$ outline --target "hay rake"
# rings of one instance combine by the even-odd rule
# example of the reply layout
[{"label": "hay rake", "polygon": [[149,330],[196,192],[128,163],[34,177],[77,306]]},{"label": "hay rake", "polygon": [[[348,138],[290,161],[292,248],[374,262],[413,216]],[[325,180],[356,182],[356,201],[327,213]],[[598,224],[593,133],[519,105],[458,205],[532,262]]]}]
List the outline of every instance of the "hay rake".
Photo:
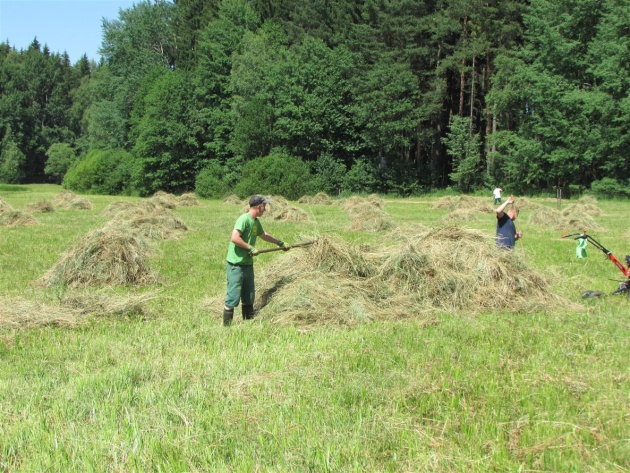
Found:
[{"label": "hay rake", "polygon": [[[627,280],[621,281],[617,289],[610,294],[616,294],[625,293],[629,299],[630,297],[630,255],[626,255],[625,258],[626,266],[598,241],[589,235],[588,236],[585,231],[581,233],[562,234],[562,238],[566,238],[573,237],[574,240],[583,239],[589,241],[594,246],[603,252],[614,265],[623,273]],[[603,291],[589,291],[591,290],[583,292],[582,297],[586,298],[603,296]]]}]

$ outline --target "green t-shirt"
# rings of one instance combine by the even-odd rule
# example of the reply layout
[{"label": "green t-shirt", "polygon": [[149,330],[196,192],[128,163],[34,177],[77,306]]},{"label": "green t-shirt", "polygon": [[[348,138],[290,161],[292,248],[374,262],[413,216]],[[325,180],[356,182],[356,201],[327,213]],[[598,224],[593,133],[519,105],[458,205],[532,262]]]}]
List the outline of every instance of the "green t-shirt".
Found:
[{"label": "green t-shirt", "polygon": [[[257,237],[263,234],[263,228],[259,220],[254,218],[247,212],[238,217],[233,228],[239,231],[243,240],[251,246],[255,246]],[[229,263],[241,265],[253,265],[253,257],[249,255],[248,250],[237,246],[232,242],[230,241],[227,254],[227,260]]]}]

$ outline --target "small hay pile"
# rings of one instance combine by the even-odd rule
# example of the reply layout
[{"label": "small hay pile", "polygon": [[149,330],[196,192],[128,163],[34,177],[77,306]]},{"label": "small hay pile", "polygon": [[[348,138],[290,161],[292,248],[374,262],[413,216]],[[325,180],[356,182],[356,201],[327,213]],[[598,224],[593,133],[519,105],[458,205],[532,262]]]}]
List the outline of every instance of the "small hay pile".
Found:
[{"label": "small hay pile", "polygon": [[237,196],[235,194],[231,194],[223,200],[224,205],[225,204],[234,205],[239,205],[239,206],[248,204],[247,203],[247,202],[242,200]]},{"label": "small hay pile", "polygon": [[200,206],[201,204],[194,193],[184,193],[176,199],[176,202],[178,206],[187,207],[196,206]]},{"label": "small hay pile", "polygon": [[169,211],[165,210],[161,212],[157,213],[148,212],[135,214],[124,211],[119,213],[104,227],[116,229],[125,227],[131,230],[135,234],[151,239],[159,239],[164,240],[179,239],[184,232],[188,231],[188,228],[182,219],[173,214]]},{"label": "small hay pile", "polygon": [[564,209],[563,208],[562,214],[563,216],[580,215],[587,215],[591,217],[596,217],[601,215],[601,209],[594,204],[590,203],[578,203],[570,205]]},{"label": "small hay pile", "polygon": [[589,204],[596,205],[598,201],[596,197],[586,195],[579,198],[577,202],[580,204]]},{"label": "small hay pile", "polygon": [[12,227],[21,226],[27,226],[38,225],[38,221],[32,216],[21,211],[17,210],[9,210],[7,211],[0,212],[0,226]]},{"label": "small hay pile", "polygon": [[62,254],[58,262],[37,282],[45,287],[61,286],[66,287],[80,287],[96,285],[108,286],[129,285],[143,285],[157,282],[157,275],[151,271],[147,263],[149,252],[145,240],[126,229],[117,230],[112,228],[105,228],[93,232],[86,236],[78,245]]},{"label": "small hay pile", "polygon": [[472,315],[489,311],[512,312],[531,312],[548,310],[555,305],[566,308],[572,304],[551,293],[547,279],[533,270],[529,270],[517,254],[507,251],[497,251],[494,238],[477,231],[452,226],[433,229],[414,227],[396,230],[384,240],[395,244],[362,251],[346,244],[324,237],[311,246],[294,249],[284,254],[267,267],[258,278],[257,305],[261,317],[268,317],[272,322],[294,324],[331,324],[353,325],[367,321],[427,316],[440,312],[462,313]]},{"label": "small hay pile", "polygon": [[452,211],[459,210],[467,210],[469,214],[473,212],[486,213],[492,213],[495,211],[495,207],[485,198],[475,197],[463,195],[464,196],[445,196],[435,201],[432,205],[432,209],[447,209]]},{"label": "small hay pile", "polygon": [[102,216],[112,217],[116,215],[120,212],[125,211],[136,208],[136,204],[132,202],[124,201],[115,201],[108,205],[101,213]]},{"label": "small hay pile", "polygon": [[[286,221],[301,222],[310,220],[308,214],[303,210],[292,205],[288,200],[281,196],[269,196],[268,198],[271,203],[267,205],[267,211],[266,215],[274,220],[281,221]],[[248,205],[242,210],[245,212],[249,211],[249,205]]]},{"label": "small hay pile", "polygon": [[97,293],[95,294],[87,294],[67,295],[53,302],[34,301],[21,298],[17,298],[10,300],[0,300],[0,327],[5,327],[17,329],[26,329],[41,326],[51,326],[76,327],[81,325],[90,316],[123,316],[146,315],[146,304],[156,297],[153,293],[146,293],[124,297]]},{"label": "small hay pile", "polygon": [[177,208],[178,204],[178,198],[173,194],[168,193],[161,191],[157,191],[149,200],[149,201],[163,208],[169,209],[173,209]]},{"label": "small hay pile", "polygon": [[303,204],[322,205],[331,205],[332,201],[330,197],[324,192],[319,192],[314,196],[310,196],[306,195],[302,197],[297,202]]},{"label": "small hay pile", "polygon": [[2,213],[8,211],[12,211],[14,210],[12,206],[5,201],[1,196],[0,199],[0,213]]},{"label": "small hay pile", "polygon": [[354,213],[349,213],[352,221],[351,224],[350,229],[354,231],[361,231],[371,233],[381,232],[392,229],[396,226],[394,220],[384,211],[377,207],[366,206],[362,207],[358,207]]},{"label": "small hay pile", "polygon": [[78,196],[72,192],[67,190],[63,190],[65,191],[60,192],[56,197],[52,199],[52,204],[55,208],[59,208],[69,210],[92,210],[93,206],[91,202],[84,198]]},{"label": "small hay pile", "polygon": [[384,202],[377,196],[371,196],[367,198],[363,198],[359,196],[353,196],[338,203],[344,211],[348,214],[351,219],[351,224],[350,229],[354,231],[361,231],[373,233],[389,230],[395,227],[393,219],[383,210]]},{"label": "small hay pile", "polygon": [[39,201],[39,202],[27,205],[24,210],[30,213],[50,213],[54,212],[54,207],[51,202],[44,200]]},{"label": "small hay pile", "polygon": [[572,209],[568,208],[561,214],[562,216],[556,228],[560,230],[568,230],[572,229],[577,230],[589,230],[603,232],[607,230],[593,220],[591,216],[583,213],[580,209],[576,208]]}]

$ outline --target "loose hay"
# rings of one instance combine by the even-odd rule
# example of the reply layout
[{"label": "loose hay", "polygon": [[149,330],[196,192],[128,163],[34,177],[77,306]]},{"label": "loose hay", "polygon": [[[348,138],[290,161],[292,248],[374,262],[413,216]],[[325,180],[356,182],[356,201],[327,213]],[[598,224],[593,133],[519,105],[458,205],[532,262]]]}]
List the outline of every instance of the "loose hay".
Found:
[{"label": "loose hay", "polygon": [[160,207],[168,209],[173,209],[177,208],[178,204],[178,199],[175,195],[161,191],[158,191],[148,200]]},{"label": "loose hay", "polygon": [[126,229],[118,230],[110,228],[105,228],[93,232],[84,238],[76,247],[65,252],[58,261],[38,282],[45,287],[61,286],[72,287],[79,287],[95,285],[142,285],[156,282],[157,278],[156,274],[150,270],[146,260],[150,252],[144,240]]},{"label": "loose hay", "polygon": [[147,293],[129,296],[120,296],[98,293],[94,294],[77,294],[67,295],[52,302],[48,302],[18,298],[10,300],[0,300],[0,327],[6,327],[18,329],[26,329],[41,326],[48,326],[77,327],[87,320],[88,316],[122,316],[143,315],[147,313],[146,304],[156,297],[153,293]]},{"label": "loose hay", "polygon": [[21,226],[29,226],[38,225],[38,221],[34,217],[30,215],[17,210],[8,210],[0,213],[0,226],[12,227]]},{"label": "loose hay", "polygon": [[489,311],[523,313],[547,310],[551,307],[571,307],[571,303],[551,293],[547,278],[528,268],[516,253],[497,249],[493,237],[474,230],[452,226],[433,229],[410,227],[404,230],[396,229],[386,241],[395,243],[365,251],[329,238],[320,238],[315,245],[294,249],[282,255],[263,271],[258,279],[257,304],[260,316],[279,323],[312,324],[332,323],[352,325],[366,321],[428,316],[437,312],[449,312],[473,315]]},{"label": "loose hay", "polygon": [[39,202],[25,206],[24,210],[30,213],[50,213],[54,212],[54,207],[51,202],[44,200],[39,201]]},{"label": "loose hay", "polygon": [[495,207],[489,202],[487,198],[474,197],[473,196],[445,196],[435,201],[432,205],[432,209],[447,209],[453,211],[458,210],[462,211],[467,209],[469,212],[492,213],[495,211]]}]

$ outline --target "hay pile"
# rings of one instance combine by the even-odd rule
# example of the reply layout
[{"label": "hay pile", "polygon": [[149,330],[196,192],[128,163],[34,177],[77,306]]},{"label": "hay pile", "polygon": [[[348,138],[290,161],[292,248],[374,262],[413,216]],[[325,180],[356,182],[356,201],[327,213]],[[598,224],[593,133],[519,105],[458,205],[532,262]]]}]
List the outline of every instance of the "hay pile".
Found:
[{"label": "hay pile", "polygon": [[78,196],[72,192],[67,190],[63,190],[65,191],[60,192],[56,197],[52,199],[52,204],[55,208],[59,208],[69,210],[92,210],[93,206],[91,202],[84,198]]},{"label": "hay pile", "polygon": [[383,240],[394,243],[379,248],[361,249],[327,238],[320,238],[314,245],[294,249],[282,255],[258,277],[257,304],[260,315],[278,323],[333,324],[353,325],[367,321],[425,316],[441,312],[463,313],[471,315],[489,311],[523,313],[546,310],[556,306],[566,307],[571,304],[551,293],[547,279],[528,267],[514,252],[496,250],[494,238],[477,231],[452,226],[439,228],[409,227],[396,230]]},{"label": "hay pile", "polygon": [[39,201],[39,202],[25,206],[24,210],[30,213],[50,213],[54,212],[54,207],[51,202],[44,200]]},{"label": "hay pile", "polygon": [[107,227],[89,234],[73,248],[65,252],[54,266],[41,278],[37,282],[45,287],[61,286],[66,287],[81,287],[95,285],[142,285],[157,282],[157,275],[151,271],[147,263],[147,259],[150,253],[145,241],[127,229],[118,229]]},{"label": "hay pile", "polygon": [[338,205],[348,214],[351,219],[351,224],[350,229],[354,231],[361,231],[371,233],[379,232],[391,229],[395,227],[393,219],[383,210],[384,204],[383,200],[374,195],[367,198],[363,198],[359,196],[353,196],[347,199],[340,200]]},{"label": "hay pile", "polygon": [[231,194],[223,200],[224,205],[225,204],[236,205],[242,206],[247,204],[247,202],[242,200],[237,196],[235,194]]},{"label": "hay pile", "polygon": [[324,192],[319,192],[314,196],[310,196],[306,195],[302,197],[297,202],[303,204],[322,205],[331,205],[332,201],[330,197]]},{"label": "hay pile", "polygon": [[183,220],[167,210],[163,210],[160,212],[153,212],[145,210],[141,208],[132,208],[118,213],[112,219],[104,228],[109,229],[127,228],[135,234],[144,237],[151,239],[159,239],[164,240],[179,239],[184,232],[188,231],[188,227]]},{"label": "hay pile", "polygon": [[176,199],[176,202],[178,206],[188,207],[193,206],[197,206],[201,205],[196,196],[194,193],[184,193]]},{"label": "hay pile", "polygon": [[0,213],[0,226],[14,227],[19,226],[27,226],[38,225],[38,221],[32,216],[23,212],[16,210],[6,210],[1,212]]},{"label": "hay pile", "polygon": [[575,204],[566,208],[561,212],[553,208],[528,202],[526,207],[531,211],[528,222],[530,225],[547,227],[565,231],[572,230],[586,230],[607,231],[602,226],[595,222],[589,213],[596,213],[600,210],[595,206],[588,204]]},{"label": "hay pile", "polygon": [[0,213],[1,213],[14,210],[12,206],[5,201],[5,200],[0,197]]},{"label": "hay pile", "polygon": [[[266,216],[278,221],[291,221],[296,222],[309,220],[308,214],[303,210],[292,205],[288,200],[281,196],[267,196],[271,203],[267,205]],[[244,205],[243,212],[249,211],[249,206],[247,202]]]},{"label": "hay pile", "polygon": [[178,198],[173,194],[168,193],[161,191],[157,191],[149,200],[150,202],[160,207],[167,209],[173,209],[177,208],[178,204]]},{"label": "hay pile", "polygon": [[587,215],[591,217],[596,217],[601,215],[601,209],[596,205],[592,203],[579,203],[570,205],[563,210],[562,213],[563,216],[580,215]]},{"label": "hay pile", "polygon": [[11,300],[0,299],[0,327],[5,327],[17,329],[26,329],[41,326],[54,326],[77,327],[87,320],[88,316],[122,316],[145,315],[147,311],[146,306],[148,302],[155,298],[155,294],[147,293],[125,297],[100,293],[94,294],[78,294],[66,296],[51,302],[28,300],[21,298],[15,298]]},{"label": "hay pile", "polygon": [[[132,202],[122,201],[115,201],[108,205],[101,213],[102,216],[112,217],[116,215],[120,212],[125,211],[139,207]],[[155,204],[151,204],[155,207]]]},{"label": "hay pile", "polygon": [[495,211],[495,207],[487,198],[462,195],[463,196],[445,196],[435,201],[432,205],[432,209],[447,209],[452,211],[459,210],[467,210],[469,214],[474,212],[485,213],[492,213]]}]

